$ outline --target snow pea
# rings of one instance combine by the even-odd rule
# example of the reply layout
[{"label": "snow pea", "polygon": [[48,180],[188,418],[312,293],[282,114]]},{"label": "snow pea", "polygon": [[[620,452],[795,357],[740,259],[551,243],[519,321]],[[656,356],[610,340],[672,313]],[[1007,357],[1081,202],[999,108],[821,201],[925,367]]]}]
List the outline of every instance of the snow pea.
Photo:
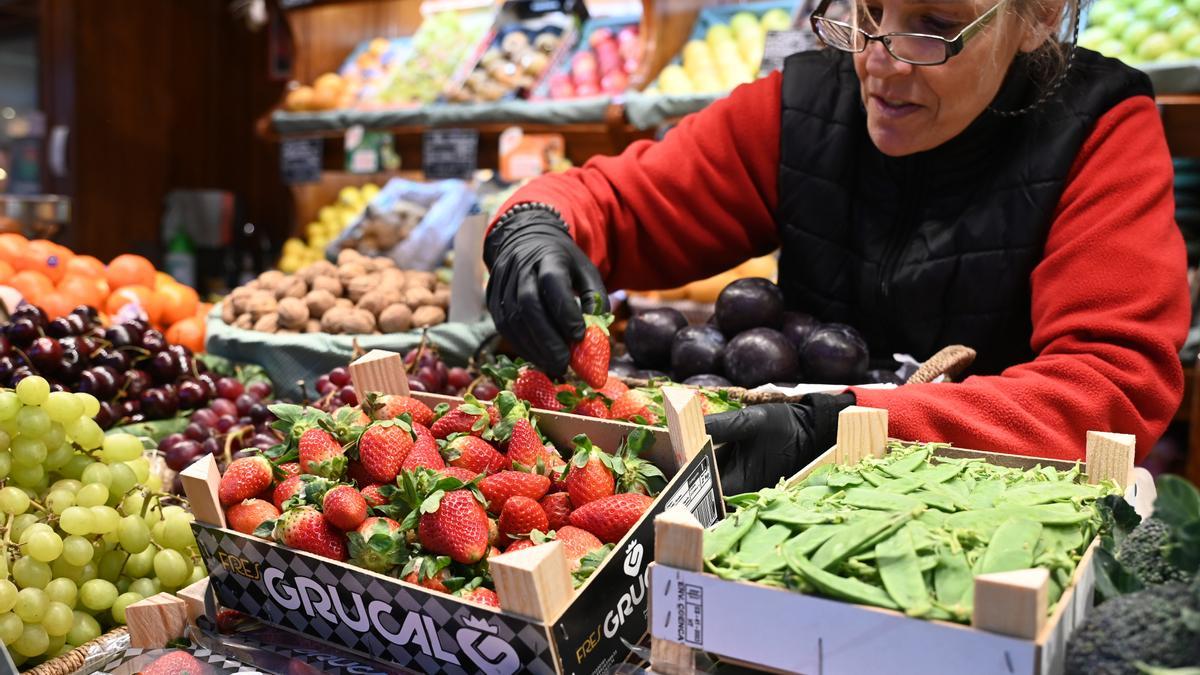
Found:
[{"label": "snow pea", "polygon": [[919,476],[911,474],[900,478],[885,481],[878,485],[878,489],[897,494],[907,494],[916,490],[924,485],[924,480]]},{"label": "snow pea", "polygon": [[847,525],[816,525],[793,537],[786,545],[790,547],[795,555],[806,557],[823,544],[841,528]]},{"label": "snow pea", "polygon": [[857,472],[845,471],[841,471],[827,475],[826,484],[832,488],[842,488],[862,484],[864,481],[863,477]]},{"label": "snow pea", "polygon": [[878,487],[889,481],[889,477],[878,471],[873,469],[868,470],[864,470],[860,472],[861,477],[867,482],[876,487]]},{"label": "snow pea", "polygon": [[763,521],[794,526],[798,528],[827,523],[838,522],[842,519],[837,512],[826,512],[816,511],[811,508],[796,504],[784,502],[779,502],[761,510],[758,518]]},{"label": "snow pea", "polygon": [[738,551],[728,559],[729,564],[742,568],[747,579],[756,579],[782,569],[784,564],[779,554],[779,546],[791,536],[791,530],[783,525],[774,525],[767,528],[760,520],[740,541]]},{"label": "snow pea", "polygon": [[962,504],[957,497],[948,491],[940,489],[942,486],[935,484],[912,494],[911,496],[919,500],[924,504],[928,506],[948,513],[952,513],[967,508],[967,504]]},{"label": "snow pea", "polygon": [[845,526],[826,541],[812,557],[812,563],[822,569],[827,569],[863,549],[873,547],[879,538],[889,536],[912,518],[915,513],[906,511],[892,514],[883,514]]},{"label": "snow pea", "polygon": [[954,553],[944,549],[938,553],[938,565],[934,571],[934,591],[938,602],[948,606],[959,606],[968,607],[972,604],[969,596],[973,596],[973,575],[967,561],[966,555],[962,552]]},{"label": "snow pea", "polygon": [[935,483],[946,483],[960,474],[964,468],[962,464],[939,463],[935,465],[927,465],[927,468],[917,471],[915,475],[919,476],[923,480],[925,485],[929,485]]},{"label": "snow pea", "polygon": [[881,465],[880,469],[895,478],[900,478],[915,471],[918,467],[924,464],[931,453],[928,448],[921,448],[886,464]]},{"label": "snow pea", "polygon": [[980,574],[1009,571],[1030,568],[1033,562],[1033,552],[1043,528],[1041,523],[1026,518],[1012,517],[1001,524],[992,537],[978,563]]},{"label": "snow pea", "polygon": [[885,511],[910,511],[923,506],[923,502],[919,499],[907,495],[890,493],[879,489],[861,488],[850,488],[845,492],[844,499],[845,504],[858,508]]},{"label": "snow pea", "polygon": [[820,501],[833,493],[833,491],[829,486],[823,485],[807,486],[798,490],[793,490],[790,496],[792,502],[799,503],[807,503]]},{"label": "snow pea", "polygon": [[978,483],[968,492],[967,501],[970,508],[974,510],[980,510],[993,507],[998,497],[1005,490],[1005,484],[1003,480],[989,479]]},{"label": "snow pea", "polygon": [[908,528],[902,528],[892,536],[876,544],[875,549],[878,572],[885,590],[895,603],[908,614],[914,616],[922,616],[930,610],[929,595]]},{"label": "snow pea", "polygon": [[758,520],[758,508],[749,508],[737,512],[719,523],[711,529],[705,532],[704,539],[704,560],[712,560],[730,551]]},{"label": "snow pea", "polygon": [[1035,556],[1039,556],[1044,553],[1073,551],[1083,546],[1085,539],[1084,533],[1078,526],[1048,525],[1043,527],[1042,533],[1035,551]]},{"label": "snow pea", "polygon": [[1012,505],[1029,506],[1059,502],[1066,502],[1078,499],[1096,498],[1098,491],[1091,486],[1062,482],[1042,483],[1018,486],[1008,490],[998,500],[999,505]]},{"label": "snow pea", "polygon": [[827,595],[857,603],[873,605],[890,609],[900,609],[886,591],[853,578],[844,578],[828,572],[801,556],[791,555],[786,546],[782,552],[789,568],[806,579],[814,588]]}]

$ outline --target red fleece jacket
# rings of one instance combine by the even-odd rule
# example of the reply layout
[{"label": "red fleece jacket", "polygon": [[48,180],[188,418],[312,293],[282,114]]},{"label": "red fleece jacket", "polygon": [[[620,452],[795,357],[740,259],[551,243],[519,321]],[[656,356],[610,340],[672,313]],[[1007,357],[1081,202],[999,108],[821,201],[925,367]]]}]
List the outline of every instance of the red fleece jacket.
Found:
[{"label": "red fleece jacket", "polygon": [[[1101,430],[1136,434],[1140,460],[1164,430],[1182,400],[1183,380],[1179,352],[1190,321],[1184,242],[1174,221],[1173,170],[1154,100],[1135,96],[1104,114],[1076,157],[1049,232],[1043,259],[1032,273],[1032,362],[1016,365],[995,376],[971,377],[961,383],[911,385],[888,391],[855,389],[859,405],[889,409],[890,434],[901,439],[950,442],[963,447],[1065,459],[1083,459],[1086,430]],[[636,142],[619,156],[595,158],[579,169],[539,179],[518,192],[509,203],[544,202],[559,208],[578,244],[598,266],[610,288],[649,289],[674,287],[718,272],[780,246],[773,214],[776,205],[780,123],[780,74],[737,88],[730,96],[685,119],[660,142]]]}]

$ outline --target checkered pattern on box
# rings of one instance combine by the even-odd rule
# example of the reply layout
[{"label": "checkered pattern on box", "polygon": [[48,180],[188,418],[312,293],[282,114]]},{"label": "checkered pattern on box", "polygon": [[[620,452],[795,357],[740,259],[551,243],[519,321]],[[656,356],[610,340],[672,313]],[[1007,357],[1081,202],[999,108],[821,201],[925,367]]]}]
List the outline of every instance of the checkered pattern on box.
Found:
[{"label": "checkered pattern on box", "polygon": [[[486,610],[430,592],[422,592],[350,567],[341,567],[313,555],[284,548],[226,530],[200,525],[196,535],[221,605],[400,666],[426,673],[507,675],[512,672],[555,673],[553,654],[544,629],[540,625]],[[289,609],[271,595],[266,577],[270,569],[280,572],[275,591],[302,599],[299,609]],[[385,603],[390,611],[370,612],[373,602]],[[362,625],[364,613],[379,618]],[[336,600],[329,601],[329,588],[336,592]]]},{"label": "checkered pattern on box", "polygon": [[[149,649],[129,648],[119,658],[102,671],[96,671],[96,675],[109,675],[115,673],[135,672],[133,668],[145,668],[152,663],[151,658],[165,655],[178,650],[172,649]],[[234,675],[242,673],[255,673],[260,672],[224,655],[204,648],[197,648],[188,650],[197,661],[210,667],[215,675]],[[134,666],[124,667],[143,654],[149,655],[148,659],[142,659]]]}]

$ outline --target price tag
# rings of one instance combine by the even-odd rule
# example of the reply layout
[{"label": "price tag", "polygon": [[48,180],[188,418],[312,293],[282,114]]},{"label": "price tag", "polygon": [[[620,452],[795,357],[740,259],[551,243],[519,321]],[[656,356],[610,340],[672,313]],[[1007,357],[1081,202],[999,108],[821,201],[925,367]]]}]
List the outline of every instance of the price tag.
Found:
[{"label": "price tag", "polygon": [[477,130],[467,129],[435,129],[423,133],[422,156],[423,171],[426,177],[433,179],[456,178],[469,178],[478,166],[479,134]]},{"label": "price tag", "polygon": [[344,143],[346,162],[346,170],[351,173],[364,174],[395,170],[399,168],[399,158],[394,149],[393,137],[389,132],[375,131],[367,131],[360,125],[354,125],[345,132]]},{"label": "price tag", "polygon": [[765,38],[763,56],[760,68],[759,77],[765,76],[775,70],[781,70],[787,57],[795,53],[814,49],[817,45],[816,37],[811,30],[804,30],[795,29],[783,31],[768,31]]},{"label": "price tag", "polygon": [[317,182],[320,178],[323,156],[323,139],[289,139],[281,142],[280,159],[281,173],[285,184],[292,185],[296,184]]}]

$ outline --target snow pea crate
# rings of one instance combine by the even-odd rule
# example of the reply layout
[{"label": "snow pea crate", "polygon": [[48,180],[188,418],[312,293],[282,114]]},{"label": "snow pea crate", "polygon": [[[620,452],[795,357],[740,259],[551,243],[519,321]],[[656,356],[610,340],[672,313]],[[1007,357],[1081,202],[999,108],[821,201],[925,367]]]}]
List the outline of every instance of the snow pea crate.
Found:
[{"label": "snow pea crate", "polygon": [[[665,489],[584,585],[575,590],[561,544],[554,542],[494,557],[489,562],[502,609],[494,610],[387,576],[306,553],[228,529],[216,497],[216,463],[204,458],[183,472],[185,487],[197,519],[194,529],[219,603],[280,627],[418,672],[507,674],[519,672],[591,675],[607,671],[630,656],[631,648],[648,633],[648,566],[654,546],[654,517],[668,508],[683,508],[701,522],[713,524],[724,514],[712,446],[704,431],[700,403],[691,390],[670,391],[667,408],[672,430],[654,429],[655,444],[644,455],[670,478]],[[628,432],[629,425],[535,410],[538,427],[559,447],[569,447],[572,436],[586,433],[597,446],[612,452]],[[356,388],[362,392],[401,393],[408,390],[400,355],[376,350],[350,365]],[[435,404],[448,398],[414,394],[428,403]]]},{"label": "snow pea crate", "polygon": [[[656,518],[656,561],[651,567],[652,668],[657,673],[693,673],[697,650],[763,670],[829,675],[876,673],[925,675],[943,673],[1042,675],[1061,673],[1067,640],[1092,604],[1094,538],[1087,547],[1051,614],[1048,601],[1049,571],[1037,568],[974,576],[971,625],[911,617],[902,612],[821,597],[752,582],[728,580],[703,571],[703,527],[686,513],[672,512]],[[852,406],[840,414],[837,444],[788,482],[798,482],[827,464],[852,465],[867,456],[882,457],[887,449],[887,411]],[[1088,432],[1085,476],[1090,483],[1111,479],[1124,488],[1133,477],[1134,438],[1129,435]],[[1002,466],[1026,469],[1039,465],[1069,471],[1074,463],[939,446],[934,457],[977,458]]]}]

